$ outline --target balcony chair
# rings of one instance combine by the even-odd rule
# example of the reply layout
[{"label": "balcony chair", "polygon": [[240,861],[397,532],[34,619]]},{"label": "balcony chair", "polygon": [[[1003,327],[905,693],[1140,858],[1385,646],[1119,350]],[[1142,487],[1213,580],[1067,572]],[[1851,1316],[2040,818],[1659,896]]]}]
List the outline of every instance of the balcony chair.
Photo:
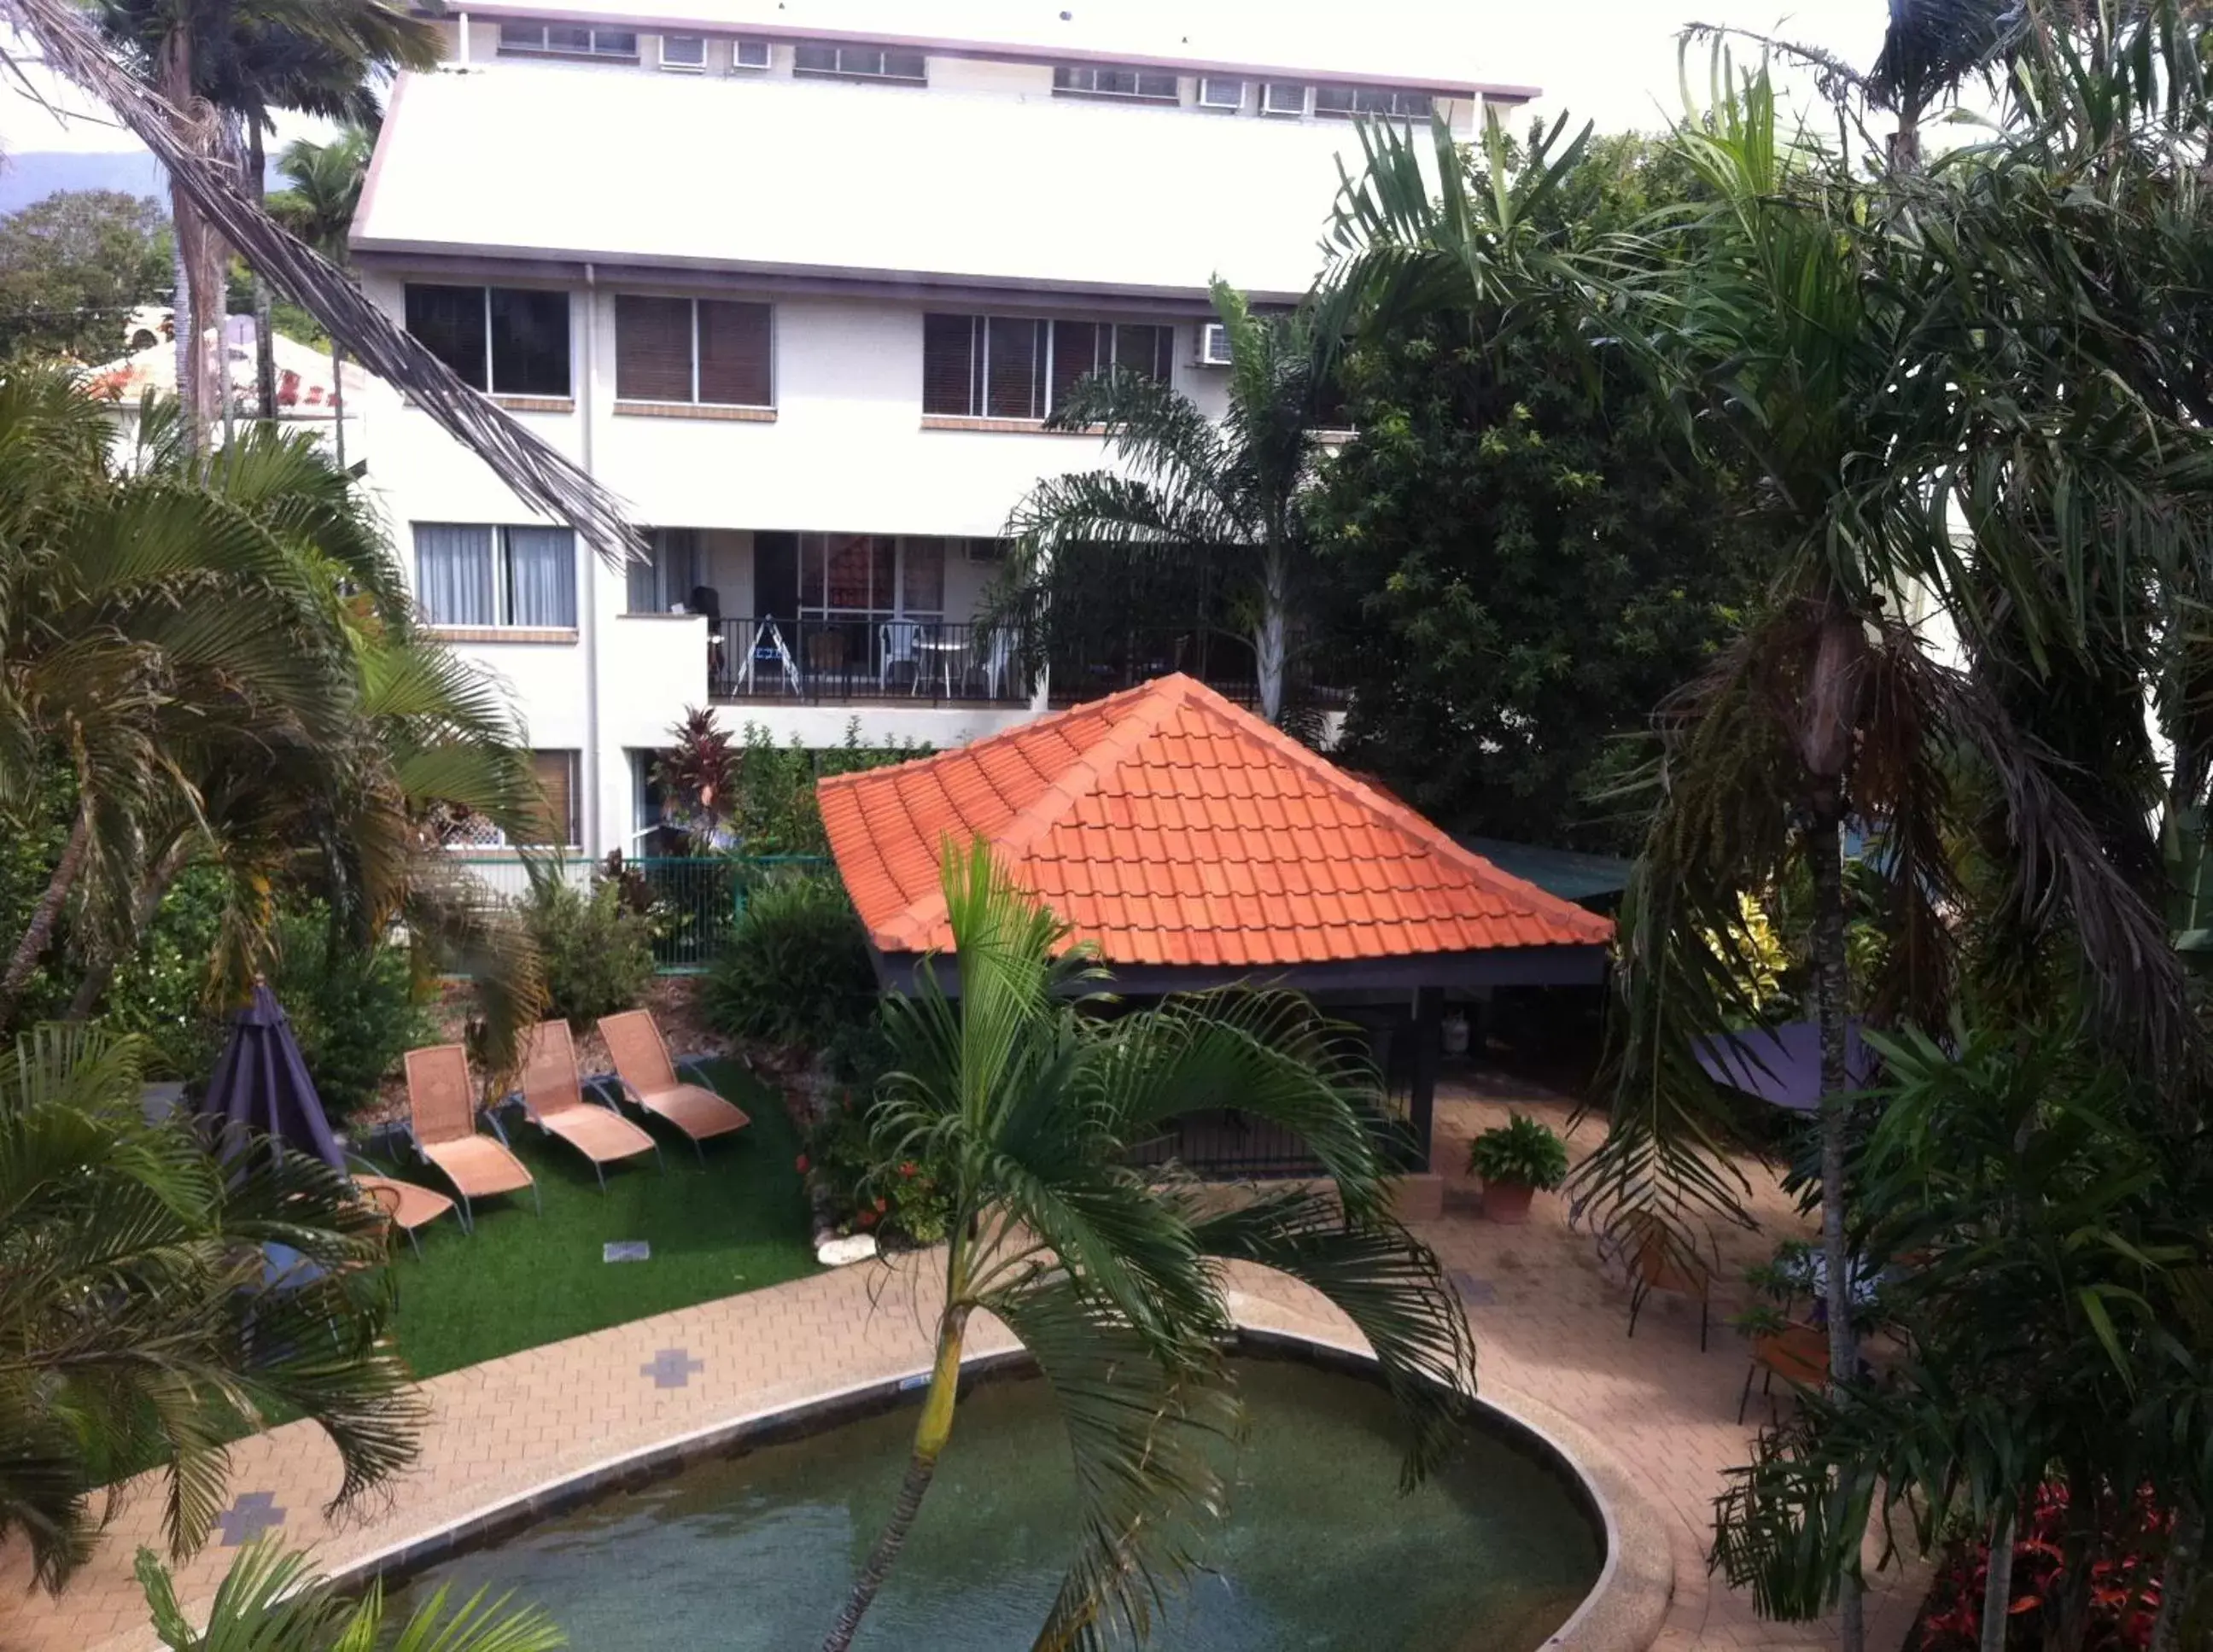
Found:
[{"label": "balcony chair", "polygon": [[996,627],[978,635],[969,674],[982,678],[989,700],[1000,700],[1002,685],[1013,670],[1017,641],[1014,632],[1003,627]]},{"label": "balcony chair", "polygon": [[924,627],[918,621],[894,619],[878,624],[879,668],[879,692],[888,692],[888,678],[894,667],[904,666],[909,670],[913,686],[918,690],[921,674],[917,649]]}]

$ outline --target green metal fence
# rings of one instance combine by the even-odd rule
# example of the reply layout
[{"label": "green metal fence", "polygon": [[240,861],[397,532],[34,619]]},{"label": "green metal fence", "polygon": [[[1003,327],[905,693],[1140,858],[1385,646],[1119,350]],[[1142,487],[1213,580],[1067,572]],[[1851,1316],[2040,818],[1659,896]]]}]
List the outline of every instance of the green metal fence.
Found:
[{"label": "green metal fence", "polygon": [[[653,948],[657,969],[662,974],[696,973],[708,966],[744,909],[751,893],[771,879],[828,870],[834,863],[826,856],[800,855],[673,856],[627,859],[621,863],[625,883],[647,908],[654,924]],[[523,861],[514,856],[459,856],[469,870],[503,896],[518,900],[528,893],[530,874]],[[559,875],[580,884],[603,875],[601,869],[588,862],[570,862],[557,869]]]}]

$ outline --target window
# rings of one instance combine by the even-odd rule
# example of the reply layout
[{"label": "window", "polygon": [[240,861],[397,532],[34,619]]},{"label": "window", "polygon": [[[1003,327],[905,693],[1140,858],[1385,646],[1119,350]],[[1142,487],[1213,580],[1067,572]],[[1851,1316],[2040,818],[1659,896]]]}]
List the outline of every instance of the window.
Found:
[{"label": "window", "polygon": [[704,37],[694,35],[662,35],[660,41],[660,63],[662,69],[680,72],[698,72],[705,67],[705,40]]},{"label": "window", "polygon": [[564,291],[407,283],[405,296],[406,329],[472,387],[502,394],[567,397],[570,395],[569,298]]},{"label": "window", "polygon": [[1059,94],[1108,97],[1168,103],[1179,101],[1178,77],[1173,73],[1141,70],[1137,69],[1094,66],[1058,66],[1054,70],[1053,89]]},{"label": "window", "polygon": [[761,39],[739,39],[732,41],[732,67],[734,70],[766,70],[771,65],[771,46],[768,40]]},{"label": "window", "polygon": [[924,83],[926,79],[926,62],[923,53],[872,46],[804,42],[795,48],[794,73],[799,75],[834,76]]},{"label": "window", "polygon": [[638,56],[637,35],[634,31],[576,25],[552,24],[541,21],[502,21],[499,33],[499,51],[503,54],[535,54],[596,57],[636,61]]},{"label": "window", "polygon": [[1363,116],[1381,116],[1406,119],[1428,119],[1431,110],[1431,97],[1426,93],[1395,88],[1336,85],[1316,88],[1314,113],[1321,116],[1347,119]]},{"label": "window", "polygon": [[1245,93],[1245,81],[1235,78],[1204,77],[1199,81],[1198,100],[1201,106],[1210,108],[1235,111],[1242,107]]},{"label": "window", "polygon": [[927,314],[924,319],[924,412],[929,415],[1040,420],[1064,401],[1071,387],[1086,375],[1115,366],[1167,381],[1172,375],[1174,329],[1168,326]]},{"label": "window", "polygon": [[574,629],[576,624],[575,535],[569,528],[417,523],[413,530],[417,561],[415,593],[424,619],[433,625],[496,628]]},{"label": "window", "polygon": [[1268,82],[1264,88],[1261,107],[1263,114],[1279,116],[1302,117],[1306,112],[1308,88],[1304,83]]},{"label": "window", "polygon": [[618,399],[764,407],[772,405],[771,307],[766,304],[620,295],[615,298]]},{"label": "window", "polygon": [[936,619],[943,613],[945,541],[937,538],[809,533],[797,535],[798,609],[802,619],[907,617]]},{"label": "window", "polygon": [[696,529],[663,528],[653,530],[647,536],[649,560],[632,560],[626,566],[626,611],[631,614],[674,613],[679,607],[693,612],[692,596],[695,588],[704,583],[704,561]]},{"label": "window", "polygon": [[581,843],[580,818],[577,810],[579,788],[576,783],[580,753],[573,750],[533,750],[529,755],[533,774],[544,797],[543,824],[530,846],[567,847]]}]

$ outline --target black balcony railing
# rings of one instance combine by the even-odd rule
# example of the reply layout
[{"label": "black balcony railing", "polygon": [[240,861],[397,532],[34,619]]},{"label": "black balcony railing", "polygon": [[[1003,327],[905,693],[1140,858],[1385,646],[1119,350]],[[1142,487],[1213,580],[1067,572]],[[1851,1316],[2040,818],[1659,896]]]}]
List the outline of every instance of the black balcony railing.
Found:
[{"label": "black balcony railing", "polygon": [[710,692],[722,700],[963,702],[1022,705],[1032,698],[1017,636],[1010,631],[968,624],[879,617],[840,619],[724,618],[710,632]]}]

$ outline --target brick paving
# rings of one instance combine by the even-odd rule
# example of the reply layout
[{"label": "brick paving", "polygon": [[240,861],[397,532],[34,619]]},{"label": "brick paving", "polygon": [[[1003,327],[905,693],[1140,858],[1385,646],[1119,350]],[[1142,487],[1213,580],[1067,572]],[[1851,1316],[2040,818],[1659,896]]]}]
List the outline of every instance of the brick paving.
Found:
[{"label": "brick paving", "polygon": [[[264,1527],[314,1550],[322,1566],[336,1570],[647,1448],[832,1393],[894,1380],[927,1367],[928,1273],[912,1264],[843,1270],[652,1318],[450,1374],[425,1385],[431,1408],[420,1465],[395,1485],[331,1520],[321,1506],[337,1483],[335,1454],[310,1424],[288,1424],[236,1447],[223,1531],[179,1571],[180,1594],[188,1606],[208,1599],[240,1539]],[[1722,1286],[1710,1353],[1698,1353],[1695,1308],[1655,1295],[1633,1341],[1626,1338],[1626,1290],[1599,1266],[1589,1236],[1569,1232],[1556,1199],[1540,1198],[1531,1223],[1514,1228],[1481,1222],[1466,1180],[1448,1173],[1444,1216],[1418,1226],[1466,1290],[1484,1392],[1511,1409],[1517,1399],[1563,1414],[1606,1449],[1667,1521],[1674,1564],[1674,1591],[1655,1652],[1695,1648],[1816,1648],[1834,1644],[1821,1627],[1762,1625],[1746,1600],[1706,1577],[1709,1508],[1727,1466],[1745,1458],[1758,1407],[1741,1429],[1734,1419],[1745,1368],[1741,1341],[1718,1320],[1735,1306]],[[158,1531],[159,1496],[143,1489],[125,1502],[93,1561],[58,1600],[31,1593],[21,1550],[0,1551],[0,1652],[137,1652],[153,1644],[130,1569],[134,1551]],[[1301,1289],[1280,1279],[1240,1276],[1238,1308],[1247,1322],[1342,1337],[1344,1322]],[[1460,1088],[1440,1098],[1438,1164],[1456,1170],[1474,1131],[1503,1118],[1506,1106]],[[1766,1171],[1750,1164],[1765,1232],[1725,1238],[1729,1277],[1796,1224]],[[1906,1586],[1890,1577],[1869,1603],[1872,1652],[1897,1652],[1917,1600],[1918,1574]],[[1522,1088],[1515,1104],[1564,1127],[1568,1104]],[[1005,1347],[1004,1332],[985,1324],[973,1338],[978,1354]],[[1575,1141],[1587,1149],[1597,1131],[1587,1125]]]}]

